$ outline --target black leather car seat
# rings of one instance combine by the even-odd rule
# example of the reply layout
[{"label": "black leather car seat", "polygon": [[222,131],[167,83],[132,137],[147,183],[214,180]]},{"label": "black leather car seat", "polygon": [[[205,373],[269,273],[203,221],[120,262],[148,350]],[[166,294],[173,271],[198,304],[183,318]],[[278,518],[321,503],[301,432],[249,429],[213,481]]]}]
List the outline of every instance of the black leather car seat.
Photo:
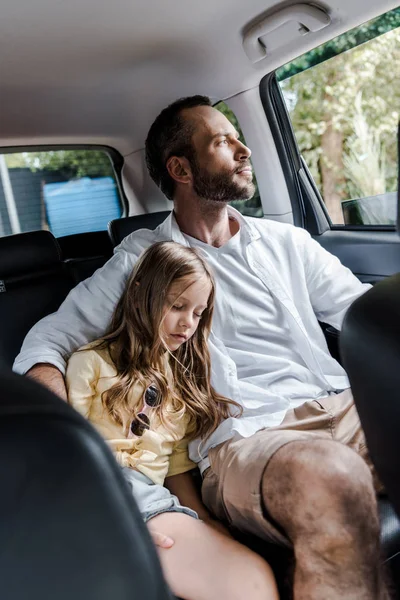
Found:
[{"label": "black leather car seat", "polygon": [[111,242],[114,247],[120,244],[125,237],[133,232],[143,228],[148,229],[154,229],[168,217],[171,211],[162,211],[158,212],[150,213],[112,220],[108,225],[108,229]]},{"label": "black leather car seat", "polygon": [[[370,290],[354,302],[346,314],[340,339],[341,356],[350,380],[355,402],[366,437],[371,457],[398,515],[400,515],[400,404],[399,400],[400,378],[400,273],[378,283]],[[400,593],[400,522],[388,500],[381,500],[380,505],[384,551],[396,579],[398,588]]]},{"label": "black leather car seat", "polygon": [[57,238],[57,242],[60,246],[63,259],[74,280],[74,283],[77,284],[94,274],[95,271],[103,266],[112,255],[113,248],[107,231],[96,231],[92,232],[80,233]]},{"label": "black leather car seat", "polygon": [[60,249],[54,236],[47,230],[0,237],[0,364],[11,365],[21,346],[24,337],[35,323],[47,315],[57,310],[74,284],[73,280],[62,261]]},{"label": "black leather car seat", "polygon": [[156,552],[130,492],[108,447],[89,423],[64,402],[34,382],[0,369],[0,537],[1,541],[0,564],[1,597],[8,600],[166,600],[171,598],[162,576]]}]

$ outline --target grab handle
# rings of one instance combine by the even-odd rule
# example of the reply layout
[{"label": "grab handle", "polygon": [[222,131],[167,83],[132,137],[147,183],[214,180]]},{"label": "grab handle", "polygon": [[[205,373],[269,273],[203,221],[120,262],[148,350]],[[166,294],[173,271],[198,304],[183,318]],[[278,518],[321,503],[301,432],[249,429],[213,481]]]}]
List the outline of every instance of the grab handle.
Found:
[{"label": "grab handle", "polygon": [[256,63],[267,56],[267,49],[264,42],[261,38],[290,21],[297,21],[299,25],[299,31],[300,35],[304,35],[310,32],[315,32],[324,28],[330,24],[331,20],[330,16],[322,9],[306,4],[297,4],[292,6],[282,9],[265,18],[260,22],[253,26],[244,34],[243,41],[243,46],[246,54],[252,63]]}]

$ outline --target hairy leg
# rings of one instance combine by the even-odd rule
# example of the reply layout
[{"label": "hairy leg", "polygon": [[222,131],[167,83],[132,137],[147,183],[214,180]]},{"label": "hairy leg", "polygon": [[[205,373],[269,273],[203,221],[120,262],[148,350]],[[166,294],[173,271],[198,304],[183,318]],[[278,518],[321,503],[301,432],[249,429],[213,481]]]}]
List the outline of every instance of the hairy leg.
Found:
[{"label": "hairy leg", "polygon": [[282,526],[293,543],[296,562],[294,584],[294,600],[334,600],[346,598],[346,600],[385,600],[389,598],[382,573],[379,536],[379,523],[376,500],[370,472],[364,461],[352,450],[335,441],[314,440],[309,442],[292,442],[282,447],[272,458],[265,471],[262,484],[263,499],[268,512],[277,523]]},{"label": "hairy leg", "polygon": [[176,540],[171,549],[157,548],[166,580],[175,595],[185,600],[279,600],[274,578],[269,565],[260,557],[241,544],[200,521],[181,513],[164,513],[148,521],[149,529],[160,531]]}]

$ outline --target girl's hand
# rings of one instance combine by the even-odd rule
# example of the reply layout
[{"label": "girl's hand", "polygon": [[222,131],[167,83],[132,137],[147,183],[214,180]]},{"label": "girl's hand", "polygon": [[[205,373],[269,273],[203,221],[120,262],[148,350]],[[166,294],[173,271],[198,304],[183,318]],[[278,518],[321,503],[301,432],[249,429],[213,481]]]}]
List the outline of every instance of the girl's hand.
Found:
[{"label": "girl's hand", "polygon": [[149,527],[148,528],[148,529],[152,538],[153,542],[156,546],[160,548],[167,549],[171,548],[174,544],[175,543],[173,539],[166,535]]}]

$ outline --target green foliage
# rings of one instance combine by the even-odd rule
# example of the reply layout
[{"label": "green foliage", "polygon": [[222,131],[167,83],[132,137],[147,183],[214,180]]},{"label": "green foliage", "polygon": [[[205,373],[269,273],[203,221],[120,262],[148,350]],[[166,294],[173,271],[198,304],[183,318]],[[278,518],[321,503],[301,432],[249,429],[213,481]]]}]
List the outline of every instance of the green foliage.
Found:
[{"label": "green foliage", "polygon": [[400,26],[400,7],[399,7],[343,34],[307,53],[277,70],[276,75],[278,80],[282,81],[285,79],[323,62],[333,57],[379,36]]},{"label": "green foliage", "polygon": [[[281,81],[280,85],[290,114],[299,147],[325,200],[329,204],[326,189],[333,189],[328,184],[328,176],[339,200],[395,191],[397,186],[397,153],[396,136],[400,105],[400,89],[398,85],[400,74],[400,29],[392,29],[400,23],[400,8],[328,43],[336,48],[334,57],[312,67],[312,52],[285,67],[287,75],[295,62],[295,74]],[[337,53],[359,39],[365,34],[365,40],[373,35],[378,36],[341,54]],[[328,56],[325,45],[313,51],[315,57]],[[328,148],[328,133],[337,132],[335,143]],[[323,165],[329,169],[329,173],[321,171]],[[306,70],[298,73],[301,63]]]},{"label": "green foliage", "polygon": [[362,109],[362,100],[361,93],[357,95],[355,103],[355,114],[353,120],[354,134],[346,140],[346,147],[343,160],[349,188],[352,197],[361,198],[374,196],[384,194],[386,190],[386,180],[385,176],[386,166],[386,156],[385,147],[381,144],[378,133],[372,130],[367,121],[364,113]]},{"label": "green foliage", "polygon": [[96,177],[113,176],[113,169],[110,158],[104,151],[96,150],[52,150],[40,152],[37,151],[6,155],[7,164],[9,168],[23,167],[28,168],[32,171],[55,171],[67,179],[74,178],[79,178],[84,176],[91,177]]}]

